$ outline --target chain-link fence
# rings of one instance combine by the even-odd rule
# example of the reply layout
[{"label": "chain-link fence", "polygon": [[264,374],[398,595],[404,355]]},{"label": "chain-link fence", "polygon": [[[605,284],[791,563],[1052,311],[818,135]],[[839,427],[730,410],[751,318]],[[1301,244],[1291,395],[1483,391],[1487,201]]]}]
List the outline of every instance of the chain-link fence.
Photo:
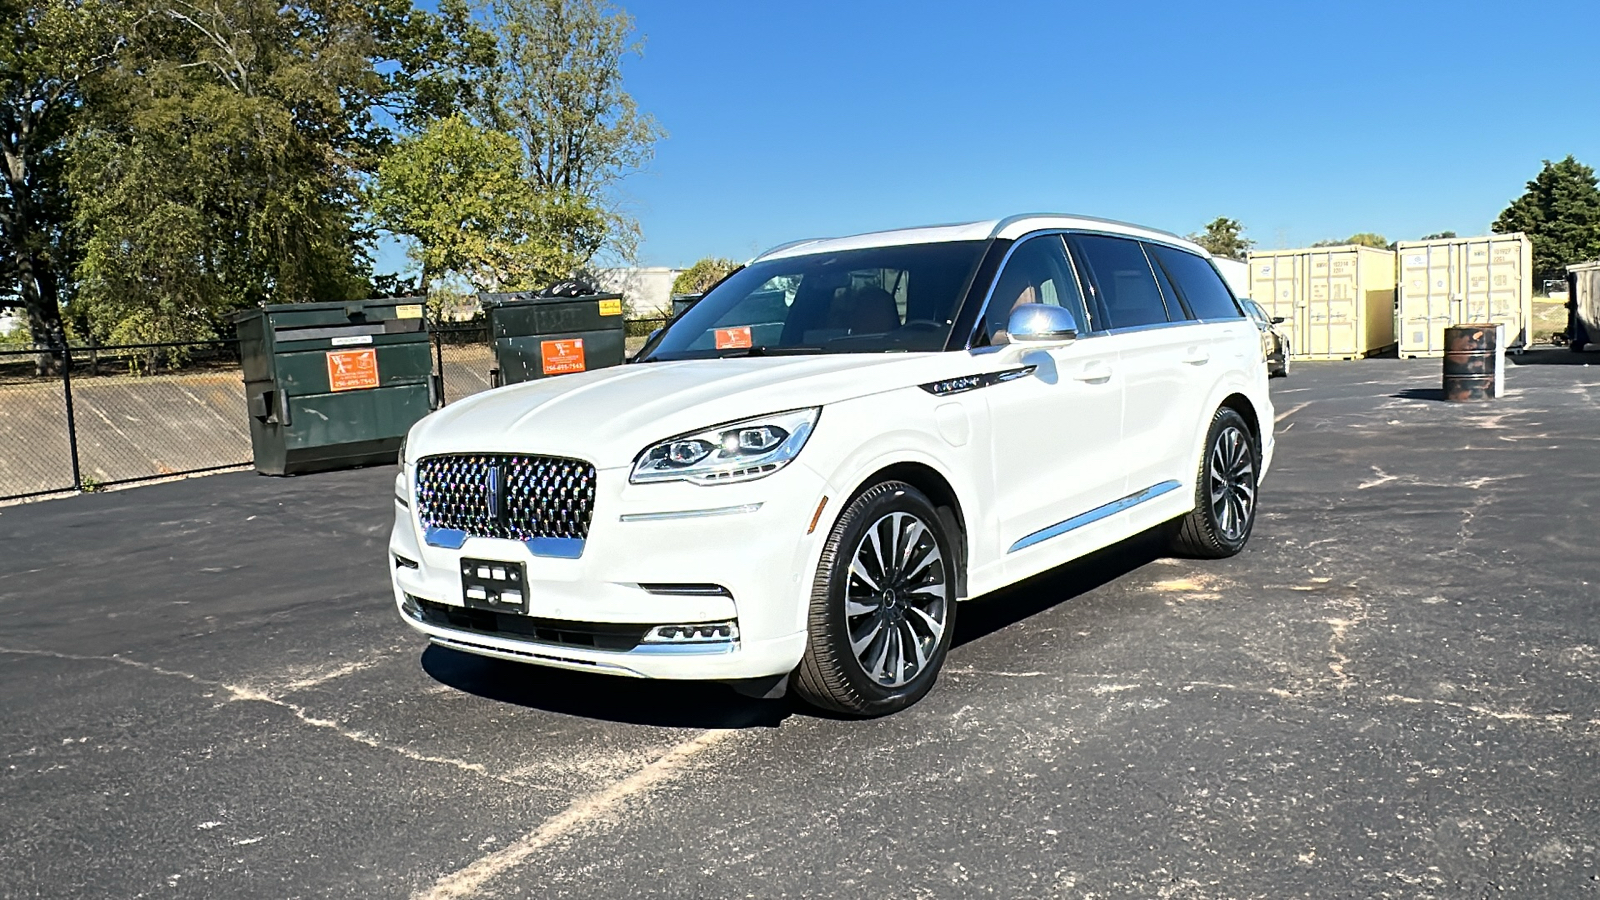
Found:
[{"label": "chain-link fence", "polygon": [[435,356],[435,371],[442,377],[444,402],[448,404],[491,388],[491,370],[496,367],[487,324],[437,325],[432,332]]},{"label": "chain-link fence", "polygon": [[[250,464],[252,456],[238,341],[230,339],[204,342],[104,346],[0,351],[0,501],[95,489],[107,486]],[[490,388],[495,361],[486,324],[436,324],[431,333],[435,373],[441,377],[444,403],[451,403]],[[626,348],[631,357],[666,319],[633,319],[626,323]]]},{"label": "chain-link fence", "polygon": [[0,500],[66,492],[243,465],[251,456],[237,341],[73,347],[65,353],[40,350],[0,352]]}]

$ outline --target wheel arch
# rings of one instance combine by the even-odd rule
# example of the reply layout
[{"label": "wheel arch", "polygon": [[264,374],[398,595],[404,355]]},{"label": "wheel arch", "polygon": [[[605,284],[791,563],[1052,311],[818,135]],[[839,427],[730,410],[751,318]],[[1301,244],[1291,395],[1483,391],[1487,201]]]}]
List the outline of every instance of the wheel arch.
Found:
[{"label": "wheel arch", "polygon": [[1253,403],[1242,393],[1235,392],[1230,394],[1221,401],[1220,407],[1229,408],[1238,413],[1245,421],[1250,430],[1252,439],[1258,450],[1261,446],[1262,435],[1259,415]]},{"label": "wheel arch", "polygon": [[941,522],[955,539],[957,553],[956,582],[956,595],[959,600],[967,596],[967,573],[970,554],[970,537],[963,508],[959,496],[946,478],[936,469],[924,463],[913,461],[901,461],[884,466],[869,474],[856,485],[839,508],[841,512],[872,486],[883,481],[898,480],[912,485],[928,497],[940,515]]}]

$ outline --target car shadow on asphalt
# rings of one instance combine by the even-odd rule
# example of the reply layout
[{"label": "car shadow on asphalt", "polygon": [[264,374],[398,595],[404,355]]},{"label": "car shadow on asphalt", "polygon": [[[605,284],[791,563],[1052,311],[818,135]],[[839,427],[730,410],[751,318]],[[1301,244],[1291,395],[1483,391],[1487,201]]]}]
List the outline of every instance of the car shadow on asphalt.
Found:
[{"label": "car shadow on asphalt", "polygon": [[[721,683],[656,681],[571,671],[493,659],[431,644],[421,655],[422,669],[437,682],[484,699],[557,714],[653,727],[728,729],[775,727],[792,714],[827,719],[854,718],[811,708],[791,695],[781,700],[761,700],[744,697]],[[1087,593],[1170,554],[1160,533],[1151,531],[960,606],[952,647],[959,647],[1025,621],[1038,614]]]},{"label": "car shadow on asphalt", "polygon": [[1165,538],[1159,529],[1152,529],[1126,541],[1050,570],[984,597],[964,603],[959,608],[953,646],[959,647],[1025,621],[1033,616],[1083,595],[1170,554]]},{"label": "car shadow on asphalt", "polygon": [[483,657],[431,644],[422,654],[421,665],[425,672],[439,683],[488,700],[563,715],[654,727],[729,729],[775,727],[793,711],[793,701],[758,700],[742,696],[724,684],[712,682],[658,681],[571,671]]},{"label": "car shadow on asphalt", "polygon": [[1533,350],[1522,354],[1508,355],[1507,358],[1510,363],[1517,366],[1536,365],[1562,365],[1575,366],[1600,365],[1600,352],[1575,352],[1563,347],[1546,350]]}]

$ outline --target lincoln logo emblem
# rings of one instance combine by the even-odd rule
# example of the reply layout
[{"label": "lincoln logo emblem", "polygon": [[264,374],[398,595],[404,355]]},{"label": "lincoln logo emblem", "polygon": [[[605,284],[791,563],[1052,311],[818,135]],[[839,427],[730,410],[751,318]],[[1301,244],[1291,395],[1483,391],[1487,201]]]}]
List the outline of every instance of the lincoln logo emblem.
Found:
[{"label": "lincoln logo emblem", "polygon": [[502,476],[501,466],[492,464],[487,471],[485,486],[486,490],[486,502],[490,520],[498,523],[503,520]]}]

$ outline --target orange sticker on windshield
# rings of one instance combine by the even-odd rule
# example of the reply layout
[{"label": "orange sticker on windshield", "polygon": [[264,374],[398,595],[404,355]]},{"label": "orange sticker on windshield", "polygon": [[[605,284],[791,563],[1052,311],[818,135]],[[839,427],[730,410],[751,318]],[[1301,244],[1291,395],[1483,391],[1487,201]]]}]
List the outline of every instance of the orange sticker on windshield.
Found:
[{"label": "orange sticker on windshield", "polygon": [[542,360],[542,374],[549,375],[586,371],[583,339],[565,339],[563,340],[550,340],[541,342]]},{"label": "orange sticker on windshield", "polygon": [[741,326],[736,328],[720,329],[715,330],[715,350],[751,348],[753,344],[751,326]]},{"label": "orange sticker on windshield", "polygon": [[376,354],[374,349],[336,351],[327,353],[327,361],[330,389],[334,392],[349,390],[377,388],[379,383]]}]

